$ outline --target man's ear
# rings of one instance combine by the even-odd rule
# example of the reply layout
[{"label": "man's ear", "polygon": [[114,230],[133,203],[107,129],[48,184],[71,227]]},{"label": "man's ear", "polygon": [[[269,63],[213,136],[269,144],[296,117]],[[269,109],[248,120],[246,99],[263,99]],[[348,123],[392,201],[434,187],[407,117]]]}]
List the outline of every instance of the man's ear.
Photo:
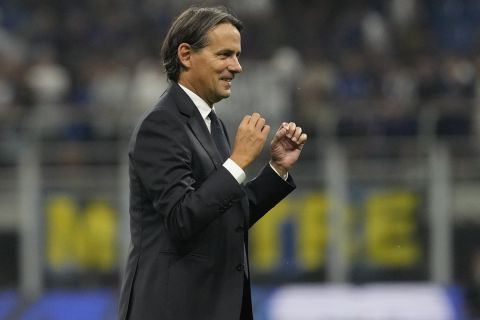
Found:
[{"label": "man's ear", "polygon": [[177,51],[177,56],[179,60],[179,61],[184,68],[190,68],[191,66],[191,59],[192,49],[190,45],[186,43],[182,43],[178,46]]}]

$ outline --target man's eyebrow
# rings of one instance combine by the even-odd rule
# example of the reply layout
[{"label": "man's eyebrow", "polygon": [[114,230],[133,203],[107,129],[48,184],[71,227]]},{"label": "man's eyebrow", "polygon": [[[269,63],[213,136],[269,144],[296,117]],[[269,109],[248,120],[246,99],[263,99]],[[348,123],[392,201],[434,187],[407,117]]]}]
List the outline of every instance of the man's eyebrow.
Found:
[{"label": "man's eyebrow", "polygon": [[235,50],[224,48],[225,49],[221,49],[216,52],[218,54],[232,54],[236,52],[236,54],[238,56],[240,55],[241,51],[238,51],[237,53]]}]

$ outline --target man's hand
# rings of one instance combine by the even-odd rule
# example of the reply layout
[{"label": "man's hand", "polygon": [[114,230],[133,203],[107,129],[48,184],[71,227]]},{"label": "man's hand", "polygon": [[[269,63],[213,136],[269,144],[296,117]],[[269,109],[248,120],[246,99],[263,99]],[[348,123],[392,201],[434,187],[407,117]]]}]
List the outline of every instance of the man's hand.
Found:
[{"label": "man's hand", "polygon": [[253,113],[252,115],[248,115],[244,117],[240,124],[236,134],[235,142],[232,153],[230,157],[233,161],[243,169],[244,169],[257,158],[263,148],[267,137],[270,130],[270,126],[266,124],[265,118],[264,120],[259,113]]},{"label": "man's hand", "polygon": [[270,149],[271,157],[271,164],[277,171],[282,176],[286,174],[294,163],[298,160],[302,149],[307,139],[307,134],[303,133],[301,127],[296,126],[296,124],[292,122],[288,123],[283,123],[277,131],[271,143]]}]

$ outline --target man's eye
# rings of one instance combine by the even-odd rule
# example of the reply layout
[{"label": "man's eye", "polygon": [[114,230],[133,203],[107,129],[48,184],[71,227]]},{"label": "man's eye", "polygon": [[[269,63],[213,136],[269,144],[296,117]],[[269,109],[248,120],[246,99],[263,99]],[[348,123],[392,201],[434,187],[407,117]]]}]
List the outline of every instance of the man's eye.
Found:
[{"label": "man's eye", "polygon": [[227,52],[222,52],[218,54],[219,57],[223,59],[229,58],[231,55],[231,53]]}]

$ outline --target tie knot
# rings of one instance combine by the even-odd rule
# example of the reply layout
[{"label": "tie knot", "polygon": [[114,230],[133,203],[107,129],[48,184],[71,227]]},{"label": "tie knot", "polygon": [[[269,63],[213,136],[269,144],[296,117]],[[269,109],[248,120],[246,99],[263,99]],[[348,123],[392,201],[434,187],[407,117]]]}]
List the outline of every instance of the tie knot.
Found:
[{"label": "tie knot", "polygon": [[212,110],[209,114],[209,116],[210,120],[214,122],[218,121],[218,118],[215,112]]},{"label": "tie knot", "polygon": [[218,120],[216,113],[215,115],[215,111],[212,110],[208,115],[208,117],[211,119],[209,120],[216,121]]}]

